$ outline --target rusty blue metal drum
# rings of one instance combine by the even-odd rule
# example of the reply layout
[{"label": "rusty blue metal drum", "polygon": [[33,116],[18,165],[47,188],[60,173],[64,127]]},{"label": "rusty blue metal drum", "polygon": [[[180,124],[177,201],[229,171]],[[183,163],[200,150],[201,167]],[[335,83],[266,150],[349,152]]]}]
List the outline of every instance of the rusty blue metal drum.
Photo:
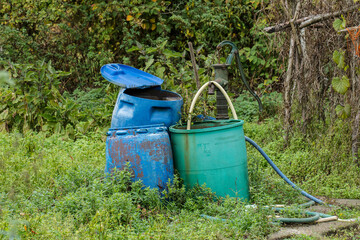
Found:
[{"label": "rusty blue metal drum", "polygon": [[141,180],[145,186],[152,188],[157,188],[161,190],[166,188],[166,184],[173,179],[174,170],[173,167],[172,150],[167,128],[164,124],[159,124],[155,125],[149,125],[114,129],[110,129],[107,134],[106,147],[106,162],[105,173],[110,174],[116,169],[123,169],[128,163],[132,172],[132,180],[134,181]]},{"label": "rusty blue metal drum", "polygon": [[182,97],[176,93],[161,89],[162,79],[140,70],[123,64],[112,63],[104,65],[101,69],[102,76],[108,81],[121,87],[113,113],[111,127],[107,133],[106,148],[106,162],[105,173],[110,174],[116,169],[122,169],[129,163],[132,172],[134,181],[141,180],[145,186],[153,188],[164,189],[168,181],[172,179],[174,171],[173,166],[172,151],[169,136],[167,130],[169,126],[175,124],[180,118],[181,107],[183,102]]}]

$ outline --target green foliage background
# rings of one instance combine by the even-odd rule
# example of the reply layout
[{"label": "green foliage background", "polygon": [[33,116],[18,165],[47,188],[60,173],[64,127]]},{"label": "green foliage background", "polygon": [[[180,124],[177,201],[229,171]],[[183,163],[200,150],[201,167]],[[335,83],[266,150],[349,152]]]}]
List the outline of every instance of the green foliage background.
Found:
[{"label": "green foliage background", "polygon": [[[166,1],[162,0],[144,1],[140,0],[134,1],[54,1],[50,0],[32,1],[14,0],[0,4],[1,19],[0,44],[4,47],[2,51],[3,58],[17,63],[27,63],[39,60],[52,61],[55,69],[71,72],[70,76],[62,82],[60,91],[72,91],[79,87],[83,89],[104,84],[98,70],[102,65],[112,62],[120,62],[142,68],[146,59],[139,57],[139,53],[126,51],[140,43],[145,48],[156,47],[167,41],[166,50],[169,54],[173,51],[181,53],[187,48],[187,42],[191,41],[197,47],[203,46],[203,54],[213,53],[217,44],[224,39],[234,41],[240,48],[247,47],[244,51],[251,52],[250,65],[263,64],[271,54],[264,46],[266,42],[259,42],[260,37],[254,29],[255,25],[254,15],[257,10],[256,1],[243,0],[217,1]],[[273,72],[269,65],[261,72]],[[173,72],[162,63],[167,72]],[[250,49],[257,45],[256,49]],[[159,54],[154,51],[153,55]]]},{"label": "green foliage background", "polygon": [[[305,190],[313,194],[339,198],[360,198],[359,174],[350,152],[351,147],[349,126],[341,119],[332,120],[329,112],[325,122],[313,122],[307,135],[294,128],[290,144],[286,147],[282,135],[282,95],[276,91],[282,86],[278,83],[285,66],[278,62],[278,53],[271,38],[261,30],[266,23],[261,17],[259,6],[260,0],[194,1],[135,0],[115,1],[60,1],[46,0],[34,1],[13,0],[0,3],[0,218],[0,238],[21,239],[92,238],[115,239],[121,236],[136,239],[156,238],[161,239],[246,239],[261,239],[277,229],[266,216],[275,214],[268,209],[250,209],[236,199],[216,198],[206,186],[187,190],[178,177],[162,194],[143,187],[141,182],[131,183],[129,172],[123,171],[114,179],[105,179],[103,172],[105,161],[105,131],[109,128],[113,108],[119,88],[106,82],[98,72],[102,65],[113,62],[127,64],[151,73],[165,80],[162,87],[180,93],[184,99],[183,117],[187,116],[187,109],[196,90],[187,44],[190,40],[196,48],[196,57],[201,84],[212,79],[211,65],[219,61],[215,53],[216,45],[224,39],[233,41],[239,48],[242,62],[250,84],[261,96],[264,106],[263,115],[258,115],[258,106],[252,97],[244,93],[235,68],[231,67],[229,90],[239,117],[245,120],[245,134],[256,141],[276,163],[285,174]],[[258,153],[250,147],[248,151],[251,198],[250,202],[262,206],[276,203],[297,204],[304,200],[278,177]],[[214,97],[203,94],[194,112],[214,116]],[[341,77],[333,79],[333,88],[339,92],[346,92],[348,79]],[[203,219],[201,213],[232,220],[226,222]],[[341,66],[343,54],[338,52],[334,54],[334,61]],[[224,62],[229,50],[220,51],[220,61]],[[341,116],[347,116],[348,108],[337,109]],[[294,105],[294,119],[300,118]]]},{"label": "green foliage background", "polygon": [[[184,115],[196,88],[193,78],[193,72],[187,47],[190,40],[197,49],[197,58],[201,83],[208,81],[212,75],[211,64],[216,63],[217,59],[215,55],[216,45],[226,39],[235,42],[239,48],[244,67],[252,85],[260,91],[270,91],[272,83],[276,82],[281,72],[277,65],[276,52],[272,50],[268,37],[259,30],[264,23],[256,22],[254,16],[258,10],[258,1],[241,0],[221,1],[166,1],[162,0],[142,1],[54,1],[50,0],[32,1],[13,0],[0,4],[1,23],[0,28],[0,68],[7,70],[10,74],[10,78],[16,82],[16,86],[3,86],[0,96],[4,101],[0,106],[0,128],[7,130],[17,129],[21,131],[31,129],[39,131],[60,132],[73,136],[78,132],[82,134],[89,130],[101,131],[109,124],[112,107],[119,89],[104,80],[99,73],[100,66],[113,62],[127,64],[146,71],[164,79],[163,88],[178,92],[185,98]],[[231,90],[238,94],[238,89],[242,87],[239,80],[235,80],[238,74],[233,68],[231,74],[235,78],[230,85]],[[209,103],[205,113],[210,113],[214,110]],[[225,51],[221,59],[223,61],[228,51]],[[85,98],[90,104],[83,104]]]}]

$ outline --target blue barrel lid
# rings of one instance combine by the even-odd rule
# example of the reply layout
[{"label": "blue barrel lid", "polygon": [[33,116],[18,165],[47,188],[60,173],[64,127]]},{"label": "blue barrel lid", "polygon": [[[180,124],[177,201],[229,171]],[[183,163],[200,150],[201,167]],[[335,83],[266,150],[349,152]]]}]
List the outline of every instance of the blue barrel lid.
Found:
[{"label": "blue barrel lid", "polygon": [[155,86],[160,86],[163,82],[163,80],[155,76],[135,68],[126,65],[115,63],[110,63],[112,64],[107,64],[101,67],[101,73],[104,78],[110,82],[119,86],[126,88],[145,88]]}]

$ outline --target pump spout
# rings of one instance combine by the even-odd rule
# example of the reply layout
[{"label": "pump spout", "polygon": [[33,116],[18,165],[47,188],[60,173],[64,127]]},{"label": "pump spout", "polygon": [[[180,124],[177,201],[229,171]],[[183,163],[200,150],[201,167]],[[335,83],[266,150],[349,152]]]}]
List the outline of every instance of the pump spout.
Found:
[{"label": "pump spout", "polygon": [[[217,111],[216,118],[222,120],[229,119],[228,112],[228,106],[225,97],[219,89],[216,89],[216,93]],[[214,81],[218,83],[223,87],[225,88],[228,84],[228,77],[229,73],[228,72],[228,67],[231,65],[225,64],[215,64],[211,66],[214,68],[215,72],[215,79]],[[211,84],[209,88],[209,94],[214,94],[214,88],[215,88],[214,84]]]}]

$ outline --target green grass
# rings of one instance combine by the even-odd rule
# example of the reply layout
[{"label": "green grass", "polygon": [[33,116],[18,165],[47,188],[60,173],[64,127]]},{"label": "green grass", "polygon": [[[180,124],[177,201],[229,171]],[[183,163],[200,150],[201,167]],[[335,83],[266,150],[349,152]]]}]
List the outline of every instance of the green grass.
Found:
[{"label": "green grass", "polygon": [[[325,237],[325,239],[334,240],[355,240],[360,239],[360,228],[358,227],[353,227],[355,228],[345,229],[339,230],[338,232]],[[315,237],[303,235],[299,235],[299,236],[285,239],[288,240],[319,240],[324,239],[324,237],[320,238],[321,237]]]},{"label": "green grass", "polygon": [[[245,135],[254,140],[269,156],[287,177],[304,190],[314,195],[336,198],[347,198],[360,199],[360,174],[359,167],[354,161],[350,153],[351,145],[350,141],[351,139],[349,125],[339,119],[332,127],[322,125],[312,126],[311,133],[306,136],[295,130],[291,139],[289,146],[285,148],[285,143],[282,136],[282,126],[280,121],[276,119],[267,119],[262,124],[252,123],[245,123],[244,126]],[[249,164],[253,164],[251,156],[257,161],[261,172],[265,174],[269,174],[271,179],[276,175],[263,158],[258,154],[254,148],[247,144],[247,149],[249,157]]]},{"label": "green grass", "polygon": [[[0,236],[4,239],[10,238],[15,239],[117,239],[125,238],[132,239],[220,239],[263,238],[276,229],[266,216],[271,215],[271,210],[247,209],[244,203],[232,198],[218,199],[205,186],[186,190],[177,177],[167,191],[160,194],[155,190],[144,188],[141,182],[131,183],[130,173],[126,171],[121,172],[114,178],[104,178],[105,154],[105,143],[101,135],[94,135],[73,141],[56,134],[46,139],[45,134],[29,132],[23,135],[16,133],[0,133],[0,208]],[[230,219],[226,222],[209,220],[201,217],[201,214]]]},{"label": "green grass", "polygon": [[360,228],[359,226],[348,229],[345,229],[341,230],[334,234],[328,237],[331,240],[353,240],[360,239]]},{"label": "green grass", "polygon": [[[266,162],[251,146],[247,144],[251,198],[249,203],[245,203],[233,198],[216,198],[212,192],[204,186],[187,190],[177,176],[173,184],[162,194],[148,188],[144,188],[141,182],[131,183],[129,171],[119,172],[114,178],[104,178],[105,156],[105,137],[99,134],[90,134],[74,141],[65,136],[56,134],[48,137],[43,133],[29,132],[25,134],[13,133],[0,133],[0,239],[161,239],[262,239],[278,229],[267,216],[274,214],[271,210],[260,207],[271,204],[280,204],[295,205],[306,201],[280,178]],[[341,148],[331,149],[342,138],[331,132],[310,140],[294,135],[290,146],[285,149],[281,131],[281,124],[275,118],[261,123],[245,123],[245,134],[256,141],[268,154],[283,172],[298,185],[311,194],[332,197],[339,197],[359,198],[359,174]],[[359,212],[355,210],[335,210],[334,214],[350,217],[355,217]],[[201,214],[227,219],[226,221],[204,219]],[[246,208],[245,204],[258,204],[259,208]]]}]

